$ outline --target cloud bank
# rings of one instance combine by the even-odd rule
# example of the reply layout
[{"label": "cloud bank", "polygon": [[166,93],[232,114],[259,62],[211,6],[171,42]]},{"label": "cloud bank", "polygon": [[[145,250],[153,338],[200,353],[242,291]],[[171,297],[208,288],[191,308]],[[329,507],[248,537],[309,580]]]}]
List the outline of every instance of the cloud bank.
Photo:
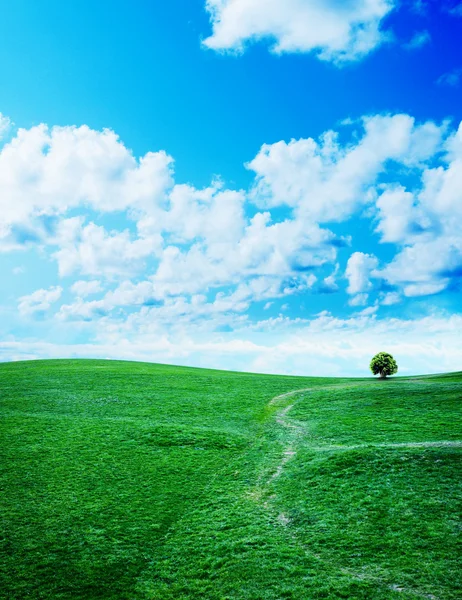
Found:
[{"label": "cloud bank", "polygon": [[394,7],[395,2],[391,0],[352,0],[341,2],[334,0],[286,0],[282,2],[278,0],[207,0],[205,5],[210,17],[212,28],[212,35],[204,40],[204,45],[212,50],[243,52],[249,43],[261,40],[269,41],[273,53],[314,52],[319,59],[339,63],[358,60],[377,48],[387,39],[387,35],[381,27],[384,19]]},{"label": "cloud bank", "polygon": [[[174,159],[161,150],[137,158],[112,131],[77,127],[40,126],[16,130],[0,149],[0,252],[19,258],[32,248],[55,269],[55,281],[48,287],[33,289],[1,307],[18,328],[29,328],[28,343],[21,347],[13,327],[3,347],[4,358],[55,352],[156,359],[201,364],[210,359],[210,366],[313,373],[322,370],[320,355],[333,370],[336,361],[358,374],[365,353],[393,347],[409,359],[419,346],[426,348],[415,369],[445,370],[456,366],[445,350],[446,339],[457,361],[461,344],[449,334],[448,323],[459,325],[457,315],[443,314],[428,304],[427,314],[392,319],[386,311],[419,298],[428,299],[457,290],[462,280],[462,130],[448,123],[417,122],[410,114],[368,115],[355,122],[347,122],[317,137],[265,144],[245,166],[254,176],[249,189],[231,189],[217,178],[202,190],[175,180]],[[355,232],[358,223],[367,221],[372,252]],[[315,299],[323,298],[324,308],[336,307],[326,316],[315,315]],[[59,323],[59,336],[53,328],[43,331],[43,323]],[[53,336],[68,339],[68,352]],[[409,336],[404,346],[400,341],[403,331]],[[429,364],[440,353],[442,363]],[[353,362],[339,358],[342,350]],[[72,339],[83,339],[77,350]],[[33,342],[34,333],[46,342]],[[232,358],[232,349],[242,357]]]}]

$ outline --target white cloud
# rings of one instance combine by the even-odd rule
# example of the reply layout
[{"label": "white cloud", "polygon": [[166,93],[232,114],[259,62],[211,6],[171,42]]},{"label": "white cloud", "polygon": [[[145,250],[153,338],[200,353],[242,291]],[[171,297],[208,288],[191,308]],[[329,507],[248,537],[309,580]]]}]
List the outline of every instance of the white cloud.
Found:
[{"label": "white cloud", "polygon": [[350,298],[348,302],[349,305],[355,307],[365,306],[368,302],[369,296],[367,293],[358,293]]},{"label": "white cloud", "polygon": [[144,238],[131,239],[130,233],[126,230],[121,232],[117,231],[108,233],[104,228],[91,223],[84,225],[82,218],[73,217],[60,222],[57,233],[57,242],[61,248],[53,254],[58,263],[59,272],[61,276],[69,275],[77,271],[85,275],[99,275],[109,277],[126,274],[132,274],[143,266],[143,259],[155,256],[159,253],[162,241],[159,235],[154,235]]},{"label": "white cloud", "polygon": [[165,192],[171,185],[171,167],[172,159],[163,152],[148,153],[138,161],[111,130],[99,132],[86,127],[48,127],[43,124],[27,130],[19,129],[11,141],[3,146],[0,153],[0,228],[5,236],[15,223],[25,227],[35,218],[66,213],[69,209],[81,206],[107,212],[124,210],[141,211],[152,211],[163,202]]},{"label": "white cloud", "polygon": [[[319,277],[318,291],[338,291],[334,273],[326,277],[325,265],[336,265],[340,247],[354,244],[357,240],[328,231],[326,223],[345,221],[362,210],[362,216],[375,217],[381,241],[398,245],[396,257],[379,272],[374,272],[406,295],[429,294],[448,286],[460,270],[462,206],[461,197],[462,133],[451,132],[449,124],[417,123],[409,114],[367,116],[344,124],[338,132],[328,131],[316,140],[310,138],[264,145],[247,167],[256,173],[249,192],[228,189],[218,178],[203,190],[174,182],[171,158],[161,151],[137,160],[112,131],[97,132],[86,127],[37,127],[20,131],[0,150],[0,232],[4,234],[3,252],[35,243],[57,262],[60,276],[77,275],[124,282],[99,300],[85,302],[83,293],[61,312],[73,318],[107,314],[119,307],[139,306],[178,297],[190,303],[190,296],[208,295],[224,289],[226,298],[247,290],[244,304],[308,291]],[[360,287],[359,265],[349,260],[350,304],[360,306],[367,302],[371,286]],[[362,264],[364,281],[370,282],[370,268]],[[117,223],[115,230],[97,223]],[[429,260],[429,251],[437,253],[437,260]],[[104,214],[117,212],[110,219]]]},{"label": "white cloud", "polygon": [[1,113],[0,114],[0,141],[11,127],[11,123],[10,119]]},{"label": "white cloud", "polygon": [[[214,244],[219,245],[234,242],[241,237],[245,224],[244,208],[245,194],[241,191],[221,190],[222,184],[216,181],[213,186],[200,190],[188,185],[175,185],[168,197],[169,205],[160,222],[161,227],[168,232],[171,240],[182,243],[193,241],[198,238],[204,238],[208,245]],[[146,222],[142,220],[138,223],[139,230],[143,233]]]},{"label": "white cloud", "polygon": [[299,274],[298,276],[286,279],[274,276],[254,277],[233,287],[227,287],[226,292],[219,290],[211,301],[206,296],[196,291],[186,294],[174,294],[171,289],[160,287],[153,278],[134,284],[130,281],[124,281],[114,290],[108,291],[102,299],[86,301],[80,296],[71,304],[61,306],[59,313],[60,319],[81,320],[91,320],[111,313],[114,309],[127,308],[138,308],[139,312],[130,314],[128,321],[134,322],[141,318],[144,324],[148,318],[155,323],[164,323],[172,329],[203,321],[206,328],[213,330],[224,322],[220,315],[246,312],[251,303],[293,295],[311,289],[317,278],[312,274]]},{"label": "white cloud", "polygon": [[397,292],[388,292],[386,293],[382,293],[380,301],[380,305],[381,304],[385,306],[391,306],[400,303],[402,300],[401,295]]},{"label": "white cloud", "polygon": [[462,68],[457,68],[441,75],[435,82],[439,85],[453,87],[458,87],[462,80]]},{"label": "white cloud", "polygon": [[52,304],[58,300],[61,296],[63,289],[58,286],[48,288],[48,290],[40,289],[29,295],[23,296],[19,298],[18,309],[21,315],[30,315],[34,313],[44,312],[48,310]]},{"label": "white cloud", "polygon": [[97,318],[101,318],[107,314],[106,303],[104,300],[99,300],[85,301],[82,297],[78,297],[72,304],[63,304],[56,316],[61,320],[68,320],[70,321],[75,320],[80,322],[85,321],[91,321]]},{"label": "white cloud", "polygon": [[[405,295],[410,297],[436,294],[445,289],[451,281],[449,274],[451,270],[456,270],[462,267],[462,240],[450,240],[441,239],[430,242],[419,242],[413,245],[405,247],[393,260],[390,264],[380,271],[380,276],[384,277],[388,283],[402,288]],[[458,245],[453,246],[452,242]]]},{"label": "white cloud", "polygon": [[376,205],[379,211],[378,214],[379,224],[375,230],[381,234],[381,241],[386,242],[394,243],[406,241],[412,233],[411,228],[413,222],[417,215],[414,204],[414,197],[412,193],[408,192],[401,186],[387,188],[377,200]]},{"label": "white cloud", "polygon": [[462,365],[461,316],[436,315],[412,320],[396,319],[379,319],[374,315],[359,315],[350,319],[338,319],[326,313],[311,321],[293,320],[284,317],[260,322],[258,330],[243,321],[234,333],[219,332],[203,335],[198,331],[171,331],[153,321],[147,310],[144,319],[140,315],[137,321],[109,325],[103,318],[99,322],[102,328],[96,343],[61,345],[43,342],[5,341],[0,342],[0,356],[2,360],[29,358],[64,357],[88,357],[117,358],[261,372],[321,376],[371,376],[368,367],[371,357],[381,350],[389,351],[398,362],[400,375],[455,371]]},{"label": "white cloud", "polygon": [[410,167],[418,165],[433,155],[441,144],[446,124],[439,127],[430,122],[417,125],[412,117],[402,114],[390,116],[377,116],[364,118],[362,136],[355,144],[341,144],[337,133],[332,131],[325,133],[317,142],[312,138],[280,142],[270,145],[263,145],[259,153],[247,166],[256,173],[256,183],[251,196],[258,205],[269,207],[284,205],[292,207],[301,218],[318,222],[341,221],[349,217],[361,206],[374,200],[376,193],[373,187],[380,173],[384,172],[389,161],[405,164]]},{"label": "white cloud", "polygon": [[335,280],[335,275],[331,275],[325,278],[324,278],[322,283],[323,287],[323,291],[332,293],[338,291],[339,287]]},{"label": "white cloud", "polygon": [[360,59],[379,46],[387,37],[380,27],[383,19],[392,9],[395,4],[393,0],[353,0],[349,2],[338,2],[334,0],[243,0],[206,0],[206,8],[210,15],[213,30],[211,36],[203,42],[206,47],[217,50],[243,51],[247,43],[263,39],[270,41],[272,51],[279,54],[291,52],[314,52],[321,60],[332,61],[338,63]]},{"label": "white cloud", "polygon": [[367,307],[356,313],[354,314],[358,317],[362,317],[371,316],[377,313],[379,308],[379,305],[377,301],[372,305]]},{"label": "white cloud", "polygon": [[334,293],[338,291],[339,287],[336,281],[337,275],[339,270],[339,266],[340,265],[336,264],[333,273],[323,279],[319,287],[319,291],[322,293]]},{"label": "white cloud", "polygon": [[303,282],[306,278],[303,273],[331,261],[335,260],[337,250],[331,243],[334,238],[332,234],[313,225],[308,226],[297,220],[287,220],[273,224],[269,213],[257,213],[250,221],[240,236],[234,240],[210,242],[206,237],[203,241],[198,240],[185,250],[171,244],[163,251],[158,268],[152,280],[158,291],[165,295],[173,295],[183,293],[197,293],[209,288],[227,285],[235,285],[244,280],[257,277],[271,277],[276,291],[287,278],[294,277]]},{"label": "white cloud", "polygon": [[367,299],[367,292],[372,288],[372,284],[370,280],[371,274],[378,266],[378,259],[372,255],[359,252],[355,252],[350,257],[347,263],[345,274],[348,280],[347,293],[356,297],[349,301],[353,305],[364,305]]},{"label": "white cloud", "polygon": [[71,287],[71,291],[77,296],[81,298],[96,294],[102,290],[101,282],[97,280],[88,281],[84,280],[79,280],[74,283]]},{"label": "white cloud", "polygon": [[380,276],[384,277],[390,284],[400,286],[407,297],[437,294],[447,288],[453,280],[462,277],[462,125],[446,142],[445,153],[439,166],[424,169],[422,173],[421,184],[412,194],[405,191],[403,187],[385,191],[378,201],[379,215],[380,221],[377,230],[382,233],[382,241],[399,242],[403,247],[391,262],[380,271]]},{"label": "white cloud", "polygon": [[424,282],[411,284],[404,286],[404,292],[405,296],[409,297],[420,296],[426,296],[436,294],[442,291],[447,287],[448,281],[443,279],[437,282]]},{"label": "white cloud", "polygon": [[[11,248],[35,242],[44,256],[54,258],[63,277],[81,273],[79,282],[66,282],[74,296],[57,310],[60,340],[85,333],[93,338],[92,344],[62,346],[37,342],[3,342],[3,357],[74,355],[129,358],[243,370],[333,375],[366,374],[370,357],[380,349],[395,353],[403,373],[455,369],[462,356],[460,337],[452,333],[454,327],[460,330],[461,318],[444,316],[408,321],[393,319],[381,320],[374,314],[407,298],[438,293],[462,277],[462,126],[457,133],[447,124],[417,123],[408,115],[368,116],[318,138],[264,145],[249,166],[256,174],[250,192],[229,189],[217,179],[203,190],[173,182],[172,160],[162,151],[137,161],[112,132],[96,132],[86,128],[35,128],[19,131],[0,153],[0,228]],[[325,312],[313,320],[271,315],[290,296],[314,291],[337,291],[340,247],[352,245],[346,269],[350,305],[358,308],[353,319],[337,319]],[[380,269],[375,255],[356,251],[358,238],[341,237],[326,228],[328,223],[348,220],[357,212],[374,222],[381,242],[396,245],[395,257]],[[57,286],[20,297],[18,307],[21,316],[47,312],[61,297],[64,289]],[[250,307],[258,301],[268,311],[268,319],[256,322]],[[115,280],[107,292],[107,279]],[[343,231],[337,224],[331,230]]]},{"label": "white cloud", "polygon": [[418,49],[431,42],[431,36],[428,30],[423,30],[415,33],[411,39],[403,46],[409,50],[414,50]]}]

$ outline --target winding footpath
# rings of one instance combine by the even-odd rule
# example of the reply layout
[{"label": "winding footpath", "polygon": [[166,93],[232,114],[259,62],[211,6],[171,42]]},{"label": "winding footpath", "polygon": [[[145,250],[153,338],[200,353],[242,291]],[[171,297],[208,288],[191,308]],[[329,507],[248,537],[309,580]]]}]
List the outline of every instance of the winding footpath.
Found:
[{"label": "winding footpath", "polygon": [[[297,452],[296,448],[298,439],[302,437],[307,437],[306,424],[289,418],[289,414],[295,403],[287,404],[286,402],[291,400],[296,396],[304,393],[330,389],[334,391],[338,389],[344,389],[350,387],[356,387],[355,385],[347,384],[345,385],[324,387],[324,386],[299,389],[290,391],[272,398],[269,403],[269,406],[281,405],[282,407],[280,411],[276,413],[275,422],[280,426],[286,430],[287,442],[280,461],[272,473],[267,483],[268,484],[278,478],[282,473],[286,464],[296,456]],[[364,448],[410,448],[443,447],[462,447],[462,441],[458,440],[450,441],[440,441],[406,442],[394,442],[386,443],[382,442],[347,445],[336,444],[314,445],[304,444],[305,448],[318,452],[347,451],[351,451]]]},{"label": "winding footpath", "polygon": [[[304,448],[317,452],[339,452],[350,451],[363,448],[415,448],[438,447],[462,447],[462,440],[446,441],[402,442],[355,444],[351,445],[311,445],[307,442],[309,434],[307,424],[290,418],[289,414],[295,404],[294,397],[304,394],[329,389],[334,391],[341,388],[356,387],[350,384],[328,387],[322,386],[293,390],[277,396],[271,399],[268,406],[282,407],[276,413],[274,418],[277,425],[285,431],[282,455],[278,463],[269,472],[254,490],[252,496],[263,504],[265,509],[275,513],[275,519],[278,524],[285,528],[290,524],[290,518],[283,512],[275,511],[274,501],[276,497],[275,491],[271,489],[271,484],[281,476],[285,467],[297,454],[297,448],[302,439]],[[366,579],[373,583],[386,586],[392,592],[403,592],[413,597],[425,600],[440,600],[437,596],[419,589],[412,588],[385,581],[379,576],[362,572],[358,573],[348,568],[339,568],[343,574],[359,581]],[[297,544],[296,532],[286,528],[286,533]],[[310,556],[320,560],[320,564],[330,562],[310,553]],[[309,552],[305,547],[305,552]]]}]

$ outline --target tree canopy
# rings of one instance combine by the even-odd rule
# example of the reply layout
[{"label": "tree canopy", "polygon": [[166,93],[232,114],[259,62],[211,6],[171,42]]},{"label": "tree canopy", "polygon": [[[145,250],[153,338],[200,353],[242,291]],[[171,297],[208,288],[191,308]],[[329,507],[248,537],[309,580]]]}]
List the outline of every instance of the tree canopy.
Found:
[{"label": "tree canopy", "polygon": [[371,370],[374,375],[378,375],[382,378],[392,375],[398,372],[398,366],[395,360],[392,355],[386,352],[380,352],[372,358],[370,365]]}]

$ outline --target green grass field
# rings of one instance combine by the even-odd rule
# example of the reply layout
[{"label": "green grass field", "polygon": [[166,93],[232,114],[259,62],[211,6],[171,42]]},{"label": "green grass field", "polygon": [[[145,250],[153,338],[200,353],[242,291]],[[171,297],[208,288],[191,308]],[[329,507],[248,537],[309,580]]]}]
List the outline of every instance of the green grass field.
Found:
[{"label": "green grass field", "polygon": [[462,374],[382,380],[308,378],[245,374],[116,361],[64,360],[0,364],[0,599],[280,600],[285,599],[462,599],[461,572],[462,439],[461,422]]}]

